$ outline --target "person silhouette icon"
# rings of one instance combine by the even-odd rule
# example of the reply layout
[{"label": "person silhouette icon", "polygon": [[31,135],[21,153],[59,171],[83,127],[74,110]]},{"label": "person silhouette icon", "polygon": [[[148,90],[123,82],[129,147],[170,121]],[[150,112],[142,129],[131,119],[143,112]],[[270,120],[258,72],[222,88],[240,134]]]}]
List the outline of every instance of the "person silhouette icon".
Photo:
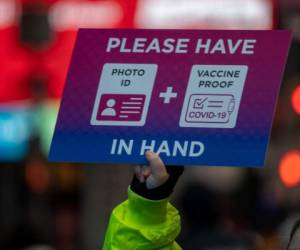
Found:
[{"label": "person silhouette icon", "polygon": [[109,99],[106,103],[106,108],[101,112],[101,116],[116,116],[116,112],[114,108],[113,107],[115,106],[116,102],[114,99]]}]

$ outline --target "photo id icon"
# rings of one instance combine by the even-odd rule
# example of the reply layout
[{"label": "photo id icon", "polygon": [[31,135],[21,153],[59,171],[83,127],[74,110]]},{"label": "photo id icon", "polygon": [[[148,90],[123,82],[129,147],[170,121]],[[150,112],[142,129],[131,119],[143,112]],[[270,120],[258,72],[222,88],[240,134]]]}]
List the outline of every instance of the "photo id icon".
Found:
[{"label": "photo id icon", "polygon": [[110,94],[106,94],[102,95],[98,111],[97,118],[98,121],[139,121],[142,119],[142,115],[144,110],[146,95],[130,95]]},{"label": "photo id icon", "polygon": [[104,64],[101,76],[96,98],[92,112],[91,125],[98,126],[96,125],[117,126],[144,126],[148,112],[148,111],[157,70],[157,65],[153,64],[108,64]]}]

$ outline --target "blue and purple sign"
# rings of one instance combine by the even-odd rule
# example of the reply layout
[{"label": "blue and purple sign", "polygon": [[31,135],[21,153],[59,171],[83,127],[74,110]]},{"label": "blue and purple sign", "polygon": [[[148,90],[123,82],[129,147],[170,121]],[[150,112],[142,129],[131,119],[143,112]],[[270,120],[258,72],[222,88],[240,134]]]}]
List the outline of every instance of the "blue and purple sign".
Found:
[{"label": "blue and purple sign", "polygon": [[146,162],[143,152],[150,150],[158,152],[166,164],[226,166],[263,166],[271,128],[274,111],[291,39],[291,33],[287,31],[156,30],[102,29],[81,29],[78,34],[49,156],[50,161],[86,162],[101,163],[129,163],[142,164]]}]

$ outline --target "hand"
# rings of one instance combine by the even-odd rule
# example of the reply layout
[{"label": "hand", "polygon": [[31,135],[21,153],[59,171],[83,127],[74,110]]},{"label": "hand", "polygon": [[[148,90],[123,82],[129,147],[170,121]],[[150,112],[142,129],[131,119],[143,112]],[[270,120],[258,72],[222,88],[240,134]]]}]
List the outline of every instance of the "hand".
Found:
[{"label": "hand", "polygon": [[166,166],[158,155],[151,151],[146,151],[145,155],[149,163],[149,166],[142,166],[135,168],[135,174],[133,178],[130,186],[132,191],[141,196],[148,199],[153,200],[159,200],[164,199],[168,197],[172,194],[174,188],[178,180],[182,174],[184,170],[184,166]]},{"label": "hand", "polygon": [[169,179],[169,175],[163,162],[159,156],[155,153],[151,151],[147,151],[145,154],[146,157],[149,162],[149,166],[140,166],[136,167],[135,172],[137,179],[142,183],[146,182],[145,183],[147,188],[149,189],[153,189],[158,187],[164,184]]}]

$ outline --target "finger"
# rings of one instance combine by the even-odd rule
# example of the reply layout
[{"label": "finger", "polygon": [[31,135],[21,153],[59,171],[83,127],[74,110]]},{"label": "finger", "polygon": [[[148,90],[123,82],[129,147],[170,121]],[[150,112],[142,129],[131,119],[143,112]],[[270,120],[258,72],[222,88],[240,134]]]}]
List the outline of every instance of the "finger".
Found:
[{"label": "finger", "polygon": [[151,174],[151,168],[148,166],[143,166],[142,169],[142,173],[145,178],[149,177]]},{"label": "finger", "polygon": [[142,183],[146,180],[145,179],[142,173],[142,167],[140,166],[136,166],[134,171],[135,171],[136,178]]},{"label": "finger", "polygon": [[145,179],[144,175],[141,174],[139,177],[139,181],[142,183],[146,182],[145,181]]},{"label": "finger", "polygon": [[141,165],[140,167],[139,165],[134,168],[134,173],[137,175],[139,175],[141,171]]},{"label": "finger", "polygon": [[167,171],[166,170],[165,166],[163,162],[159,156],[159,155],[151,151],[147,151],[146,153],[146,157],[149,162],[149,165],[151,169],[151,172],[153,176],[157,176],[168,175]]}]

